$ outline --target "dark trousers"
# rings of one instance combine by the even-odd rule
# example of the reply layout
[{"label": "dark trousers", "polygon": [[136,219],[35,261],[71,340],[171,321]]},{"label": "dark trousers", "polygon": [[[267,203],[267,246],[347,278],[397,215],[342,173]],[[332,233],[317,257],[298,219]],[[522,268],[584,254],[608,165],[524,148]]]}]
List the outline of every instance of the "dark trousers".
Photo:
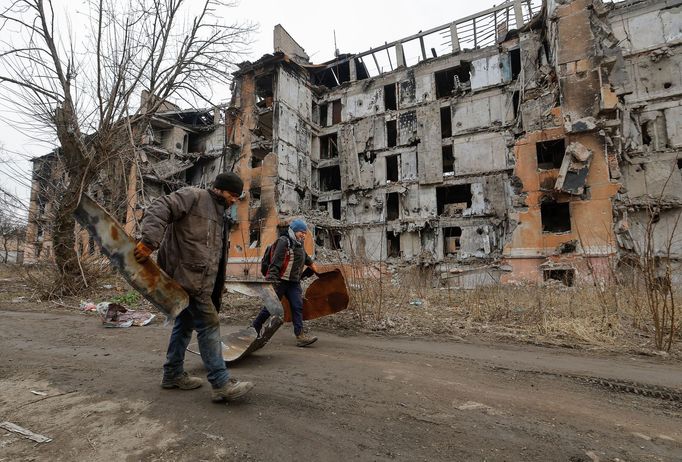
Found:
[{"label": "dark trousers", "polygon": [[[303,294],[300,282],[281,281],[275,288],[276,293],[279,298],[285,297],[289,302],[291,309],[292,320],[295,334],[297,336],[301,334],[303,329]],[[264,306],[251,325],[259,332],[265,322],[270,316],[269,312]]]},{"label": "dark trousers", "polygon": [[166,360],[164,367],[164,378],[174,378],[180,376],[184,371],[183,366],[186,349],[191,339],[193,330],[196,330],[197,334],[199,349],[203,363],[208,372],[208,380],[214,388],[220,388],[228,381],[229,375],[222,354],[222,346],[220,336],[220,325],[217,311],[211,301],[201,301],[191,296],[189,306],[176,317],[173,329],[170,337]]}]

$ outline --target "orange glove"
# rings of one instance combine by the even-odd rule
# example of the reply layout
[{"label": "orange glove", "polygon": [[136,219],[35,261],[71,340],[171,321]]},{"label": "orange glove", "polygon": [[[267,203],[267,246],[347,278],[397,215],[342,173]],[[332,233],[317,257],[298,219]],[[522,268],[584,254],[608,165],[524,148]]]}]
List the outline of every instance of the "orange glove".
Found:
[{"label": "orange glove", "polygon": [[134,256],[137,262],[141,264],[146,262],[153,251],[153,250],[141,241],[136,244],[134,251]]}]

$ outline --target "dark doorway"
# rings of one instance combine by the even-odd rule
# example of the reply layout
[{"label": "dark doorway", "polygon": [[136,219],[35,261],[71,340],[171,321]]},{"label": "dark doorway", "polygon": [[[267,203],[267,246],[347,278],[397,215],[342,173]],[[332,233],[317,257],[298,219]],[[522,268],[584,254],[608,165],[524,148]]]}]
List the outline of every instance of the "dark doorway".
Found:
[{"label": "dark doorway", "polygon": [[386,196],[386,211],[387,209],[386,220],[391,221],[399,219],[400,215],[399,210],[400,201],[399,197],[399,193],[388,193]]},{"label": "dark doorway", "polygon": [[396,84],[394,83],[389,85],[384,86],[384,102],[385,110],[397,110],[397,105]]},{"label": "dark doorway", "polygon": [[399,163],[400,155],[395,155],[386,157],[386,180],[395,182],[399,181]]},{"label": "dark doorway", "polygon": [[441,138],[448,138],[452,136],[452,121],[451,110],[450,106],[449,106],[440,109],[441,134]]},{"label": "dark doorway", "polygon": [[400,234],[395,234],[391,232],[386,232],[387,246],[387,256],[390,258],[399,258],[401,250],[400,249]]},{"label": "dark doorway", "polygon": [[319,182],[321,191],[332,191],[341,189],[341,185],[340,166],[332,166],[328,167],[319,169]]},{"label": "dark doorway", "polygon": [[387,140],[387,147],[393,147],[397,146],[397,120],[390,120],[386,122]]}]

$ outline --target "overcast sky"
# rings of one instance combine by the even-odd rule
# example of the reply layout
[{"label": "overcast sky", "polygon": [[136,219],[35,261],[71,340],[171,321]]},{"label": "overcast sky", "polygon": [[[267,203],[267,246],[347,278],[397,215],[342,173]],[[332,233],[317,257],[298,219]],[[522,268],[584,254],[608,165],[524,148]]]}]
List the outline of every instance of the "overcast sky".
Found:
[{"label": "overcast sky", "polygon": [[[503,1],[497,0],[480,0],[476,2],[441,0],[350,0],[333,2],[322,0],[244,0],[236,7],[220,11],[228,21],[251,21],[260,27],[254,35],[248,60],[252,61],[273,50],[272,30],[276,24],[281,24],[307,52],[313,62],[323,62],[334,58],[334,32],[336,36],[336,45],[341,53],[355,53],[364,51],[452,21],[484,10]],[[31,164],[27,159],[47,153],[53,145],[54,140],[45,139],[40,142],[26,138],[14,129],[14,116],[0,110],[0,129],[4,160],[0,160],[0,185],[28,202]],[[82,22],[75,13],[72,23],[77,25]],[[227,94],[219,99],[224,101],[230,98]],[[0,4],[5,4],[10,0],[0,0]]]}]

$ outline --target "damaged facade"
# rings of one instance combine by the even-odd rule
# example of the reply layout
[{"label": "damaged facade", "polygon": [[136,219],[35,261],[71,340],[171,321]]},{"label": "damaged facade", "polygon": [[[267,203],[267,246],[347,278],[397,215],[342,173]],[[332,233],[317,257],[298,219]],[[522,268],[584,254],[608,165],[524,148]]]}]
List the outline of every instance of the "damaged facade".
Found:
[{"label": "damaged facade", "polygon": [[291,215],[306,215],[316,226],[316,243],[331,260],[338,258],[432,264],[459,286],[554,279],[570,284],[608,276],[613,261],[642,245],[643,210],[662,197],[660,233],[668,233],[677,216],[682,184],[678,168],[680,119],[678,44],[682,22],[677,1],[633,1],[611,4],[590,0],[566,1],[511,1],[483,12],[358,54],[341,54],[328,63],[312,64],[302,47],[279,26],[274,29],[274,53],[242,66],[235,76],[227,138],[239,172],[246,180],[250,198],[239,205],[239,226],[235,229],[231,257],[237,266],[256,261],[274,237],[279,223]]},{"label": "damaged facade", "polygon": [[[677,261],[680,252],[677,225],[682,199],[682,71],[682,0],[634,0],[612,3],[589,0],[516,0],[361,53],[339,54],[332,61],[314,65],[302,47],[279,25],[274,28],[274,52],[253,63],[243,63],[234,75],[231,104],[223,111],[167,111],[152,122],[148,138],[139,151],[141,171],[129,170],[126,222],[132,230],[145,204],[160,194],[186,184],[205,186],[222,170],[236,170],[245,180],[245,198],[235,206],[228,271],[234,275],[257,275],[258,261],[283,224],[293,216],[304,216],[315,228],[316,251],[321,262],[368,261],[431,265],[453,286],[558,280],[570,285],[608,278],[619,264],[638,255],[652,242],[656,255]],[[41,201],[36,179],[26,257],[38,242]]]},{"label": "damaged facade", "polygon": [[[210,185],[217,174],[228,168],[225,163],[225,128],[222,108],[183,110],[170,103],[164,103],[157,114],[151,118],[141,138],[141,142],[134,151],[134,159],[121,159],[111,162],[88,189],[88,194],[100,203],[122,223],[129,234],[135,234],[145,206],[158,197],[187,185],[204,186]],[[59,148],[47,155],[33,159],[32,187],[24,253],[24,263],[33,263],[53,257],[51,224],[54,220],[56,207],[55,197],[61,189],[66,178],[59,156]],[[81,255],[98,255],[98,250],[94,241],[85,230],[79,230],[77,239],[78,251]]]}]

